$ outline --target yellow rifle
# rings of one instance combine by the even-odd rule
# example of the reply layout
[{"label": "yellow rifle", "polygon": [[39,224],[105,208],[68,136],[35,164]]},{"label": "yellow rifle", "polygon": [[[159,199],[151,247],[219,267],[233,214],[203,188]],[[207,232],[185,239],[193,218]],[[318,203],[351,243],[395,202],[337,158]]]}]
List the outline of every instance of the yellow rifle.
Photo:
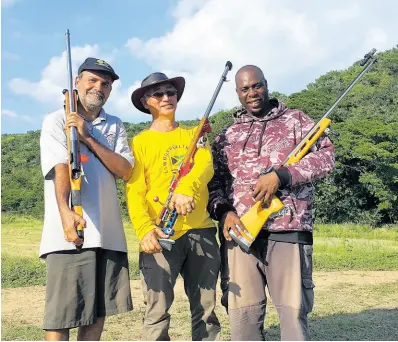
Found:
[{"label": "yellow rifle", "polygon": [[[276,169],[296,163],[302,159],[308,152],[313,145],[328,128],[331,122],[331,121],[328,117],[333,110],[352,88],[377,60],[374,56],[376,49],[372,49],[368,54],[366,54],[360,64],[362,66],[367,65],[357,76],[347,89],[342,94],[322,117],[311,129],[295,148],[291,152],[286,158]],[[284,206],[282,202],[278,197],[274,195],[269,206],[265,208],[262,201],[257,202],[249,211],[240,218],[241,221],[249,232],[248,234],[240,230],[242,237],[239,239],[232,229],[229,232],[232,238],[244,251],[248,252],[255,239],[264,226],[266,222],[271,215],[279,212]],[[265,173],[272,172],[272,169]]]}]

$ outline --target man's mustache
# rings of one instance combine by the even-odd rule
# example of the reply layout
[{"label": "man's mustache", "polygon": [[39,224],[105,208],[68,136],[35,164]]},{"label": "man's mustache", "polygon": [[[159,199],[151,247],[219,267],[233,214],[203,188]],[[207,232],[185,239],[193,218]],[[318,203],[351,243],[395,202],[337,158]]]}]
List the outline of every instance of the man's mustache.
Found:
[{"label": "man's mustache", "polygon": [[101,92],[94,91],[91,91],[87,92],[87,94],[91,94],[96,95],[102,99],[105,97],[103,93]]}]

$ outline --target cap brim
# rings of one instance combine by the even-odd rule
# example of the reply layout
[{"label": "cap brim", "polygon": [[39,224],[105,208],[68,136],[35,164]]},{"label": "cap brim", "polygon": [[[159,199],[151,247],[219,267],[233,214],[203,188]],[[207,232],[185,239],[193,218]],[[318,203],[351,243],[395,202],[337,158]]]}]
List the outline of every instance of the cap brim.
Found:
[{"label": "cap brim", "polygon": [[144,107],[141,101],[141,99],[145,94],[148,89],[165,83],[169,83],[173,84],[177,91],[177,102],[179,101],[184,91],[185,85],[185,80],[183,77],[179,76],[177,77],[171,78],[166,80],[158,81],[160,82],[155,82],[147,86],[138,88],[133,92],[131,96],[131,100],[134,106],[139,110],[145,113],[150,114],[151,114],[149,110]]},{"label": "cap brim", "polygon": [[114,81],[119,79],[119,76],[115,73],[108,70],[100,67],[101,66],[95,67],[97,66],[92,66],[94,67],[84,68],[79,72],[88,71],[97,71],[108,75],[111,76],[112,80]]}]

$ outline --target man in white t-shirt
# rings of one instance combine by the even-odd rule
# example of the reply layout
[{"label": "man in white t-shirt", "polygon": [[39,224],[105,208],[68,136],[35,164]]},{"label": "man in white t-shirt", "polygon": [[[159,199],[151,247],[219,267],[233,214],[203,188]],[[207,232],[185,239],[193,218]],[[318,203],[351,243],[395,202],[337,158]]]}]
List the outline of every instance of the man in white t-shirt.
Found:
[{"label": "man in white t-shirt", "polygon": [[[94,58],[87,58],[79,68],[75,83],[79,99],[76,113],[71,113],[66,121],[64,110],[59,110],[45,117],[42,128],[40,142],[42,171],[44,176],[45,212],[43,231],[40,248],[40,257],[46,259],[47,269],[46,302],[44,325],[46,340],[69,340],[69,328],[79,327],[78,340],[99,340],[104,326],[105,316],[126,312],[132,309],[126,241],[117,197],[116,182],[117,178],[127,181],[130,177],[135,162],[128,144],[126,131],[120,119],[105,112],[103,108],[111,92],[113,82],[119,78],[110,65],[104,61]],[[88,162],[84,163],[81,190],[81,201],[83,209],[83,218],[71,210],[69,205],[70,191],[66,129],[72,126],[76,127],[81,142],[79,151],[88,157]],[[84,226],[84,241],[78,237],[76,229],[80,223]],[[75,248],[83,243],[82,249]]]}]

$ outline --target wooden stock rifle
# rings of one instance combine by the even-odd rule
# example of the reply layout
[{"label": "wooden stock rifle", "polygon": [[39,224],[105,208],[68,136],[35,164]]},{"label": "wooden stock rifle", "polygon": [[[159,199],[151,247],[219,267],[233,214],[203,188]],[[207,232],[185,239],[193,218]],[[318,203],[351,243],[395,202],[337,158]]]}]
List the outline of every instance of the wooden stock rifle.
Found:
[{"label": "wooden stock rifle", "polygon": [[[67,139],[68,159],[71,190],[70,201],[72,210],[81,217],[83,217],[83,210],[81,200],[81,186],[83,171],[81,163],[83,162],[87,162],[88,157],[80,153],[80,149],[79,136],[76,127],[72,127],[66,129]],[[71,112],[77,112],[77,90],[73,89],[72,67],[70,45],[70,35],[68,29],[65,34],[66,38],[66,50],[68,79],[68,89],[64,89],[63,93],[65,97],[65,109],[66,121]],[[77,227],[77,233],[80,239],[84,240],[83,226],[80,223]],[[82,244],[75,247],[79,250],[82,248]]]},{"label": "wooden stock rifle", "polygon": [[[189,173],[193,166],[194,162],[194,157],[199,147],[204,146],[206,141],[205,134],[211,132],[211,128],[208,119],[211,110],[223,84],[226,80],[227,73],[232,69],[232,63],[228,61],[225,66],[224,71],[208,106],[204,115],[201,120],[190,145],[179,168],[175,173],[172,179],[167,199],[156,221],[156,225],[166,234],[170,236],[174,235],[174,226],[178,216],[176,209],[170,210],[169,206],[175,190],[183,176]],[[170,239],[159,239],[160,245],[167,250],[171,250],[174,241]],[[158,202],[159,198],[155,196],[154,201]]]}]

